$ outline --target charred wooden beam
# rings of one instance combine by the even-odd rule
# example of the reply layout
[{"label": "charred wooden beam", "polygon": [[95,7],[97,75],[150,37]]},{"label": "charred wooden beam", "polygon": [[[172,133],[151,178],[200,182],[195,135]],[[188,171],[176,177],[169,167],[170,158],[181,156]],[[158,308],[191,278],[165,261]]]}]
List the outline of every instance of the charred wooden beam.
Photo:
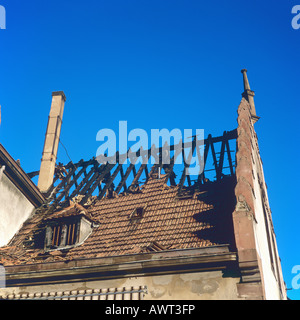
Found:
[{"label": "charred wooden beam", "polygon": [[224,159],[225,151],[225,146],[227,137],[226,136],[226,130],[223,135],[223,139],[222,141],[220,153],[219,162],[217,165],[218,168],[216,172],[217,176],[217,180],[221,179],[222,175]]},{"label": "charred wooden beam", "polygon": [[[182,190],[185,180],[187,176],[187,171],[190,166],[191,160],[193,156],[196,146],[196,141],[197,137],[195,136],[192,142],[192,145],[187,159],[187,163],[185,160],[185,152],[183,147],[183,154],[184,168],[178,187],[178,192],[179,194]],[[190,178],[189,176],[188,183],[190,185],[191,185]]]},{"label": "charred wooden beam", "polygon": [[139,169],[134,178],[131,184],[132,185],[137,185],[138,183],[138,181],[140,177],[145,169],[147,165],[148,164],[142,164]]},{"label": "charred wooden beam", "polygon": [[233,163],[232,161],[230,148],[229,141],[227,138],[226,143],[227,154],[230,170],[230,172],[233,177],[234,174]]},{"label": "charred wooden beam", "polygon": [[79,171],[80,177],[82,174],[83,172],[84,178],[82,180],[75,189],[70,196],[70,198],[72,198],[80,194],[81,194],[81,190],[86,184],[89,180],[92,175],[93,175],[95,171],[95,167],[92,167],[88,173],[86,173],[86,168],[84,167],[81,169],[82,173],[80,172]]},{"label": "charred wooden beam", "polygon": [[[104,176],[107,172],[107,170],[108,164],[103,164],[101,165],[97,164],[99,165],[95,166],[91,169],[92,173],[92,175],[90,179],[86,182],[84,187],[80,192],[81,195],[86,195],[87,192],[90,188],[94,182],[99,176],[104,177]],[[105,174],[103,173],[104,171],[105,173]]]},{"label": "charred wooden beam", "polygon": [[174,153],[170,161],[170,164],[164,164],[163,167],[167,175],[167,177],[166,181],[170,180],[170,184],[174,186],[176,185],[176,180],[175,182],[176,175],[174,172],[174,166],[178,156],[182,155],[182,149],[183,151],[182,142],[182,138],[174,150],[171,150],[175,152]]},{"label": "charred wooden beam", "polygon": [[[56,201],[58,202],[62,199],[66,192],[65,193],[65,188],[69,182],[71,177],[73,174],[77,169],[76,165],[73,164],[72,161],[68,164],[71,165],[71,166],[66,176],[55,188],[55,192],[56,194],[60,192],[60,190],[62,190],[61,195],[57,197]],[[47,196],[50,195],[53,190],[53,184],[52,186],[49,191],[48,190]]]},{"label": "charred wooden beam", "polygon": [[[86,173],[86,166],[89,164],[85,164],[87,165],[83,166],[75,176],[73,176],[73,180],[69,183],[68,188],[68,192],[74,183],[76,187],[75,189],[70,196],[71,199],[77,195],[78,195],[81,187],[85,184],[89,177],[88,178],[86,174],[85,178],[81,181],[82,182],[78,184],[78,180],[81,176],[82,174]],[[91,172],[89,176],[93,173]]]},{"label": "charred wooden beam", "polygon": [[99,199],[102,199],[103,197],[113,184],[114,180],[120,171],[122,167],[122,164],[119,164],[114,172],[110,178],[109,181],[106,182],[105,186],[101,191],[98,196]]},{"label": "charred wooden beam", "polygon": [[137,185],[140,178],[143,172],[146,170],[146,177],[147,179],[148,172],[147,165],[151,155],[151,150],[147,150],[145,151],[141,148],[139,153],[142,158],[142,163],[137,173],[135,173],[134,178],[131,184],[131,186],[135,186]]},{"label": "charred wooden beam", "polygon": [[[157,148],[153,146],[148,150],[140,150],[130,155],[129,151],[125,154],[120,156],[117,152],[117,163],[115,164],[99,164],[95,158],[88,161],[81,161],[75,164],[70,162],[63,167],[64,172],[62,175],[60,170],[56,170],[54,177],[54,181],[61,179],[57,186],[53,184],[48,193],[48,203],[60,204],[64,200],[81,195],[86,200],[91,196],[96,188],[99,188],[98,197],[103,197],[108,190],[112,192],[115,179],[121,180],[114,192],[119,193],[123,187],[125,192],[128,190],[127,185],[134,187],[139,184],[139,181],[144,171],[147,182],[151,176],[155,177],[159,170],[164,169],[166,176],[166,181],[170,181],[170,185],[176,185],[175,163],[178,156],[183,156],[184,164],[184,169],[178,184],[180,193],[187,179],[188,186],[192,186],[192,182],[190,177],[187,172],[196,148],[199,164],[203,165],[198,176],[198,183],[204,183],[205,179],[205,172],[212,170],[216,172],[216,176],[217,180],[222,177],[224,169],[229,168],[224,166],[225,157],[227,156],[231,176],[234,175],[234,162],[232,159],[229,141],[237,138],[237,130],[232,130],[219,137],[213,137],[210,135],[205,139],[199,141],[196,136],[193,136],[193,140],[183,144],[181,139],[179,144],[161,147]],[[174,152],[169,164],[163,163],[163,155],[166,150],[170,150],[169,157],[172,151]],[[205,168],[209,152],[211,152],[213,163],[213,169]],[[131,160],[124,174],[125,165],[121,158]],[[151,156],[155,157],[157,163],[150,166],[149,160]],[[221,143],[221,148],[219,153],[215,152],[216,144]],[[199,142],[201,146],[204,145],[204,155],[200,154]],[[140,156],[143,160],[139,168],[137,165],[137,160]],[[189,152],[187,162],[183,154]],[[30,174],[31,177],[38,175],[37,171]],[[133,175],[133,179],[129,179],[131,172]],[[118,167],[111,173],[116,164]],[[217,154],[221,155],[217,160]],[[72,187],[74,188],[69,196]],[[147,161],[143,158],[147,156]]]},{"label": "charred wooden beam", "polygon": [[132,163],[131,162],[127,169],[124,176],[121,180],[116,189],[115,192],[118,194],[125,183],[134,166],[136,166]]},{"label": "charred wooden beam", "polygon": [[[86,203],[85,202],[92,194],[97,187],[102,182],[100,181],[104,180],[106,175],[109,174],[110,174],[110,172],[115,166],[115,164],[106,164],[103,170],[98,176],[95,180],[83,199],[82,203]],[[111,182],[112,183],[114,178],[110,177],[111,178],[107,179],[106,184]],[[102,193],[104,189],[103,188],[100,192],[100,194]],[[100,197],[98,193],[98,197],[100,200]]]}]

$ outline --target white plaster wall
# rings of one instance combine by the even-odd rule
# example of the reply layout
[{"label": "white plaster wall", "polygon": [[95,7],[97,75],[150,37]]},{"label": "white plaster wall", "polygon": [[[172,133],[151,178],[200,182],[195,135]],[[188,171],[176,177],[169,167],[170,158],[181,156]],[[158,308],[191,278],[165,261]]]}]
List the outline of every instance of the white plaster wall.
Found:
[{"label": "white plaster wall", "polygon": [[[254,200],[256,222],[254,222],[254,226],[255,234],[256,239],[257,251],[260,257],[262,266],[264,283],[264,288],[267,300],[276,300],[281,298],[279,288],[279,284],[276,278],[271,265],[270,253],[268,244],[268,240],[266,231],[266,227],[262,203],[260,186],[258,181],[257,174],[259,171],[260,178],[264,181],[263,170],[258,158],[256,157],[255,161],[254,170],[254,174],[255,178],[254,182],[255,202]],[[275,264],[273,268],[276,268]]]},{"label": "white plaster wall", "polygon": [[144,300],[186,300],[190,301],[195,300],[239,300],[237,292],[237,284],[240,279],[233,277],[223,277],[222,271],[212,271],[208,272],[202,272],[164,275],[146,276],[125,278],[84,282],[68,283],[34,286],[22,287],[0,288],[0,296],[6,296],[14,294],[22,295],[23,294],[48,293],[53,292],[54,296],[58,292],[73,292],[74,295],[80,290],[116,288],[122,289],[128,287],[147,286],[147,292],[144,296]]},{"label": "white plaster wall", "polygon": [[0,247],[6,245],[20,228],[32,213],[34,209],[34,207],[15,185],[9,180],[5,173],[1,175],[0,184]]}]

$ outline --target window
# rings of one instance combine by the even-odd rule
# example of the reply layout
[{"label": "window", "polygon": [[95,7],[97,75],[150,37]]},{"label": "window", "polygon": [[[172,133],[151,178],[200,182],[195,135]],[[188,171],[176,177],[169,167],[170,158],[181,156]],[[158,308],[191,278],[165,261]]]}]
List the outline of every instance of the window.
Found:
[{"label": "window", "polygon": [[54,247],[73,245],[76,243],[77,233],[77,223],[68,223],[70,224],[65,224],[52,227],[51,246]]},{"label": "window", "polygon": [[51,250],[69,248],[73,246],[82,244],[90,235],[93,229],[99,227],[99,224],[93,221],[86,219],[84,216],[81,215],[77,216],[72,216],[54,219],[49,220],[45,228],[44,247],[45,251]]},{"label": "window", "polygon": [[145,212],[147,206],[142,206],[144,207],[138,207],[133,210],[129,216],[129,219],[140,218],[142,218]]},{"label": "window", "polygon": [[56,218],[49,219],[45,227],[44,227],[42,235],[44,243],[44,251],[55,250],[59,250],[66,249],[82,244],[91,234],[94,228],[98,228],[100,224],[85,217],[86,216],[80,215],[75,216],[71,216]]}]

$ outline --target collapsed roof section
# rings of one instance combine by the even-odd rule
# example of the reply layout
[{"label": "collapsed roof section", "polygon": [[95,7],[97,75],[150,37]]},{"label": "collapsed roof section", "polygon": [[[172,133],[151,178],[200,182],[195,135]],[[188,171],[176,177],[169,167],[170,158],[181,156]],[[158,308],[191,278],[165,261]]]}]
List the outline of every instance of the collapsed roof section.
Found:
[{"label": "collapsed roof section", "polygon": [[[220,245],[234,246],[231,214],[235,205],[234,189],[236,181],[235,174],[235,155],[232,150],[235,145],[237,131],[233,130],[218,137],[209,136],[198,145],[195,136],[192,142],[183,144],[185,152],[181,153],[183,165],[176,164],[175,146],[170,147],[171,159],[170,164],[120,164],[100,163],[94,158],[89,161],[81,161],[75,164],[71,162],[65,166],[57,165],[52,186],[45,195],[46,201],[24,225],[7,246],[0,250],[1,262],[7,265],[17,265],[88,258],[94,258],[190,248],[199,248]],[[79,217],[80,216],[90,223],[89,236],[82,242],[79,235],[82,231],[82,224],[79,219],[76,229],[78,235],[77,240],[72,242],[73,246],[61,245],[68,242],[70,228],[67,219]],[[198,163],[206,164],[197,176],[186,175],[188,165],[185,161],[184,153],[191,157],[199,157]],[[66,228],[66,241],[55,240],[55,233],[62,240],[61,229]],[[163,148],[156,150],[158,158],[162,159]],[[150,152],[150,151],[139,151],[141,155]],[[51,237],[47,234],[52,227]],[[32,173],[31,178],[39,173]]]},{"label": "collapsed roof section", "polygon": [[[136,152],[137,156],[133,162],[129,152],[124,155],[116,154],[116,163],[102,162],[95,158],[88,161],[71,162],[66,165],[56,165],[52,186],[43,194],[45,198],[44,202],[27,221],[6,247],[0,249],[0,262],[6,265],[18,265],[85,258],[93,258],[192,248],[209,247],[219,245],[234,246],[231,215],[235,204],[234,189],[236,181],[235,172],[235,152],[237,133],[236,129],[216,138],[210,135],[205,139],[199,141],[197,135],[192,137],[192,141],[169,146],[169,164],[162,161],[166,151],[166,147],[146,150],[141,149]],[[196,164],[198,168],[198,174],[190,175],[187,170]],[[153,165],[143,160],[152,158],[158,159]],[[38,176],[39,172],[28,174],[30,178]],[[128,157],[127,164],[123,158]],[[198,160],[193,163],[191,159]]]},{"label": "collapsed roof section", "polygon": [[[202,190],[196,190],[192,187],[186,187],[186,190],[193,190],[190,197],[178,198],[179,186],[168,186],[165,182],[168,174],[164,174],[159,179],[150,177],[139,193],[130,193],[114,198],[105,197],[84,209],[79,204],[73,204],[61,211],[45,212],[36,214],[30,218],[12,240],[8,246],[0,249],[0,262],[6,266],[13,265],[41,264],[59,261],[71,261],[79,259],[90,259],[164,251],[221,246],[229,247],[234,253],[234,236],[231,216],[235,206],[234,188],[235,184],[235,177],[226,176],[219,182],[208,183],[204,184]],[[79,240],[72,246],[62,246],[58,243],[56,250],[52,245],[45,249],[47,240],[47,229],[53,226],[55,222],[59,223],[62,219],[73,218],[73,223],[79,215],[92,222],[89,235],[83,242]],[[143,214],[133,219],[133,213],[140,208],[143,208]],[[81,225],[77,232],[82,233]],[[54,239],[50,237],[50,241]]]}]

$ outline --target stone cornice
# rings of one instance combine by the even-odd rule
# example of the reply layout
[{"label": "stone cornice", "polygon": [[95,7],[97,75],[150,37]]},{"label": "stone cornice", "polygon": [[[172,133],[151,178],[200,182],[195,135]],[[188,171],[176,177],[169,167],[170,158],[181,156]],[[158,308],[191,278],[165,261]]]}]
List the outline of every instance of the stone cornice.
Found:
[{"label": "stone cornice", "polygon": [[158,274],[162,274],[170,272],[203,271],[225,269],[229,263],[235,263],[237,259],[236,253],[230,252],[227,245],[223,245],[204,248],[175,250],[158,252],[99,258],[90,259],[74,260],[67,262],[56,262],[17,266],[10,266],[6,267],[6,281],[8,287],[30,285],[70,282],[81,280],[96,280],[135,276],[142,276]]}]

